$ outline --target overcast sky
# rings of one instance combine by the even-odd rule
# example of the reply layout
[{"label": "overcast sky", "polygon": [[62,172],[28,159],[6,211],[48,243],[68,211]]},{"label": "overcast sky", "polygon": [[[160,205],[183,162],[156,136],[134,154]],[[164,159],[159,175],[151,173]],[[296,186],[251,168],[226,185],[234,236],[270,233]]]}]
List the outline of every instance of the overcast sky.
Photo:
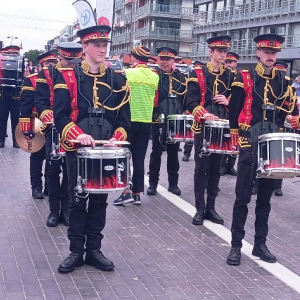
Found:
[{"label": "overcast sky", "polygon": [[[17,37],[19,39],[13,39],[13,45],[17,45],[19,46],[22,41],[23,51],[25,52],[32,49],[44,50],[44,45],[46,45],[47,41],[57,36],[64,27],[73,23],[76,19],[76,13],[72,3],[76,0],[0,0],[5,1],[5,5],[1,5],[0,16],[0,41],[4,41],[4,46],[8,46],[11,42],[11,38],[6,38],[9,36]],[[96,6],[96,0],[88,0],[94,10]]]}]

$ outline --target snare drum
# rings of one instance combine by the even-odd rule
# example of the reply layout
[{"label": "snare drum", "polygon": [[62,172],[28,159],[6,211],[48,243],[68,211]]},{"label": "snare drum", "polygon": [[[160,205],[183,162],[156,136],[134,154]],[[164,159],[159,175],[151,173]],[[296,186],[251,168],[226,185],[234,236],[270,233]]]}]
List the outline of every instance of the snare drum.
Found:
[{"label": "snare drum", "polygon": [[116,191],[122,191],[129,186],[129,166],[130,152],[128,148],[112,147],[98,147],[94,148],[88,147],[83,147],[78,149],[77,154],[77,188],[78,192],[82,191],[94,194],[106,193]]},{"label": "snare drum", "polygon": [[274,179],[291,178],[300,175],[300,138],[299,134],[291,133],[270,133],[259,136],[258,141],[258,170],[257,170],[259,178],[270,178]]},{"label": "snare drum", "polygon": [[194,140],[194,134],[192,130],[191,129],[193,123],[194,117],[191,115],[171,115],[167,116],[167,143],[182,142],[193,142]]},{"label": "snare drum", "polygon": [[55,126],[53,125],[51,129],[52,131],[51,133],[52,135],[51,152],[50,157],[53,158],[58,158],[64,156],[66,156],[66,152],[64,148],[61,146],[60,141],[60,135],[57,130]]},{"label": "snare drum", "polygon": [[223,119],[221,120],[209,121],[205,121],[204,128],[204,133],[203,146],[201,151],[205,153],[206,152],[221,154],[232,154],[231,140],[230,135],[230,130],[229,121]]}]

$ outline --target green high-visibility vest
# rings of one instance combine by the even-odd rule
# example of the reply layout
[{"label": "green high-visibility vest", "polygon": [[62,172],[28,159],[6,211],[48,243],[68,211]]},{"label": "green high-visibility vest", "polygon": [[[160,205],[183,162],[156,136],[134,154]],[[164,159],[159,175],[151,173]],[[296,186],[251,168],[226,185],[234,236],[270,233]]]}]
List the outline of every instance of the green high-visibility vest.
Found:
[{"label": "green high-visibility vest", "polygon": [[152,118],[154,101],[155,93],[158,87],[159,77],[155,72],[146,67],[134,67],[136,68],[127,69],[125,70],[126,74],[131,90],[130,111],[131,109],[131,121],[133,122],[152,123]]}]

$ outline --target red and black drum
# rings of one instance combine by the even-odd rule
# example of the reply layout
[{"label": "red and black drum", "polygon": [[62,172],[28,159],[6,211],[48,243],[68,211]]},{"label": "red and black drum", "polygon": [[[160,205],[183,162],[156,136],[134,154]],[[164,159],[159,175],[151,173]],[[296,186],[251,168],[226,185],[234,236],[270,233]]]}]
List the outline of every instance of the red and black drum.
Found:
[{"label": "red and black drum", "polygon": [[10,87],[21,87],[23,79],[24,69],[24,64],[23,57],[19,55],[13,54],[0,53],[0,86],[3,87],[7,86]]},{"label": "red and black drum", "polygon": [[232,154],[231,140],[230,135],[230,128],[228,120],[220,119],[222,120],[205,121],[204,128],[204,136],[203,143],[202,152],[206,153],[205,152],[221,154]]},{"label": "red and black drum", "polygon": [[167,116],[167,143],[184,142],[193,142],[194,140],[194,134],[192,130],[191,129],[193,123],[194,117],[191,115],[171,115]]},{"label": "red and black drum", "polygon": [[83,147],[78,149],[77,154],[77,192],[81,190],[88,193],[97,194],[119,191],[123,191],[124,189],[129,187],[129,168],[130,152],[128,148],[114,147],[98,147],[94,148],[88,147]]},{"label": "red and black drum", "polygon": [[259,178],[270,178],[275,179],[292,178],[300,175],[300,135],[293,133],[281,132],[283,133],[272,133],[266,134],[259,136],[258,141],[258,167],[257,172]]}]

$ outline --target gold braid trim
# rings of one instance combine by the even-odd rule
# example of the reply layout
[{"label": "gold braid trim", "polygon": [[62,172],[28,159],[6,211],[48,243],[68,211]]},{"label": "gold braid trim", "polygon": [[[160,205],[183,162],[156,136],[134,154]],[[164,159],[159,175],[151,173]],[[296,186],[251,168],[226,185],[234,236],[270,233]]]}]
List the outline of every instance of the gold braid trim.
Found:
[{"label": "gold braid trim", "polygon": [[[251,143],[249,142],[248,138],[239,136],[238,140],[238,144],[239,144],[241,148],[250,147],[251,147]],[[239,126],[241,130],[248,131],[251,126],[243,123],[239,123]]]},{"label": "gold braid trim", "polygon": [[43,111],[40,115],[40,120],[42,120],[45,115],[50,112],[52,112],[52,110],[51,109],[47,109]]},{"label": "gold braid trim", "polygon": [[[113,92],[117,92],[118,93],[123,91],[127,91],[126,92],[120,104],[117,106],[113,108],[109,107],[105,105],[104,104],[104,108],[111,111],[118,110],[124,105],[130,101],[130,97],[129,96],[130,92],[130,88],[127,80],[126,83],[121,89],[117,91],[118,90],[113,90]],[[103,106],[102,105],[100,102],[94,100],[94,108],[98,108]],[[96,83],[102,85],[109,87],[107,88],[111,88],[107,85],[99,82]]]},{"label": "gold braid trim", "polygon": [[66,141],[67,134],[70,129],[75,126],[76,126],[74,122],[71,122],[65,126],[62,132],[62,135],[61,140]]},{"label": "gold braid trim", "polygon": [[68,88],[67,84],[57,84],[54,86],[54,90],[57,89],[68,89]]},{"label": "gold braid trim", "polygon": [[198,82],[198,78],[196,78],[190,77],[192,78],[187,79],[186,83],[188,84],[190,82]]},{"label": "gold braid trim", "polygon": [[32,87],[28,86],[23,86],[22,91],[22,92],[27,90],[31,91],[35,91],[36,90]]},{"label": "gold braid trim", "polygon": [[230,134],[237,135],[239,134],[239,129],[230,129]]},{"label": "gold braid trim", "polygon": [[46,83],[47,85],[47,80],[42,78],[37,78],[36,81],[36,83]]},{"label": "gold braid trim", "polygon": [[248,131],[251,126],[247,124],[241,123],[239,123],[240,130],[241,129],[245,131]]},{"label": "gold braid trim", "polygon": [[19,118],[19,122],[30,122],[30,118]]},{"label": "gold braid trim", "polygon": [[211,63],[210,61],[209,61],[206,66],[209,72],[214,75],[219,76],[221,76],[225,70],[226,67],[225,66],[221,64],[219,70],[220,73],[219,74],[215,73],[214,72],[214,67]]},{"label": "gold braid trim", "polygon": [[26,77],[26,78],[30,78],[35,76],[39,74],[38,73],[34,73],[32,74],[31,74],[27,76]]},{"label": "gold braid trim", "polygon": [[124,128],[121,127],[117,128],[114,132],[114,134],[119,131],[121,132],[124,138],[124,140],[127,140],[127,134]]},{"label": "gold braid trim", "polygon": [[236,86],[244,89],[244,83],[238,82],[233,82],[231,86],[234,87],[232,86]]}]

